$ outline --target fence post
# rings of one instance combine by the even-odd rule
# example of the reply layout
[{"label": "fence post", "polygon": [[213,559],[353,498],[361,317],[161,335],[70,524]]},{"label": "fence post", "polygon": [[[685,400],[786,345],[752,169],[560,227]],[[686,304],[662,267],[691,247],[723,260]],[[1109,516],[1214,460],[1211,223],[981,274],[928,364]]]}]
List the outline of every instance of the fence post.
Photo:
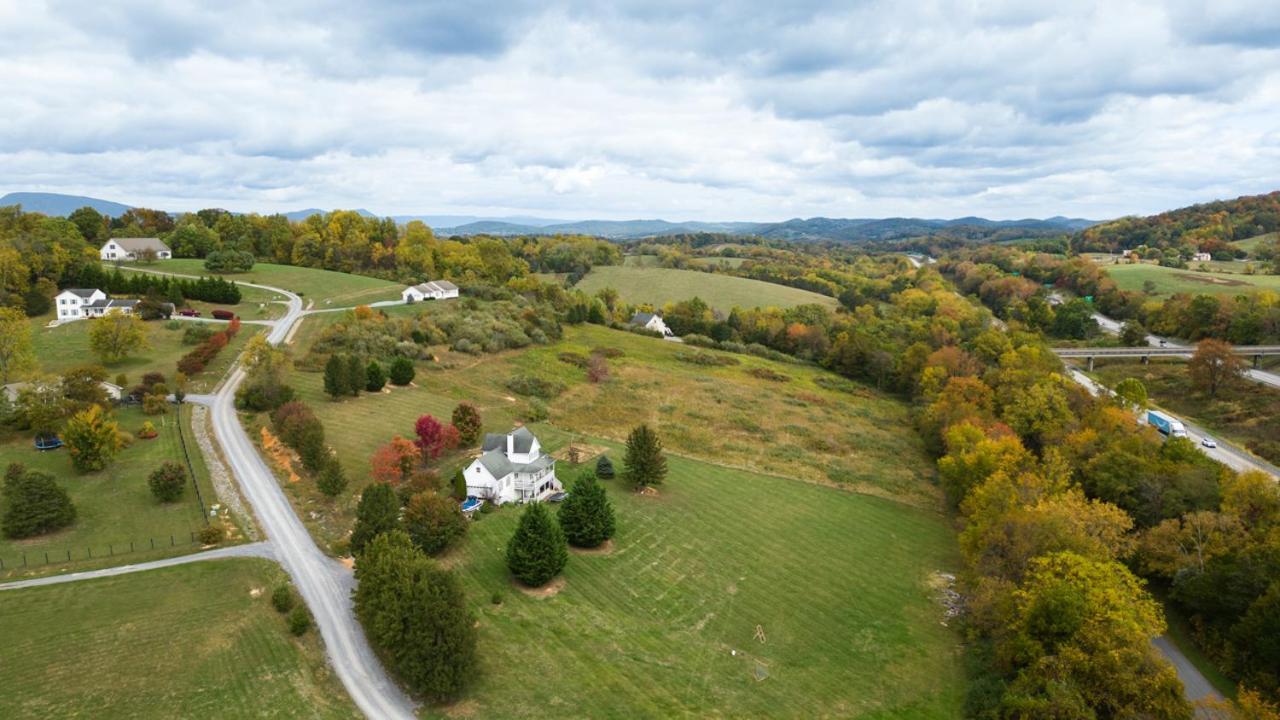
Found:
[{"label": "fence post", "polygon": [[47,551],[43,554],[45,555],[45,559],[46,565],[49,564],[48,552]]},{"label": "fence post", "polygon": [[22,552],[23,564],[23,568],[27,567],[27,560],[25,552],[23,554]]},{"label": "fence post", "polygon": [[114,556],[113,547],[113,545],[109,543],[109,556]]},{"label": "fence post", "polygon": [[130,551],[131,553],[135,551],[134,545],[134,541],[130,540]]},{"label": "fence post", "polygon": [[171,533],[171,547],[175,546],[176,544],[175,539],[174,541],[174,537]]},{"label": "fence post", "polygon": [[91,547],[87,547],[87,555],[89,559],[92,559],[92,552]]},{"label": "fence post", "polygon": [[154,538],[150,538],[151,548],[152,549],[154,550],[155,549]]},{"label": "fence post", "polygon": [[69,548],[67,550],[67,561],[70,562],[71,558],[71,552]]}]

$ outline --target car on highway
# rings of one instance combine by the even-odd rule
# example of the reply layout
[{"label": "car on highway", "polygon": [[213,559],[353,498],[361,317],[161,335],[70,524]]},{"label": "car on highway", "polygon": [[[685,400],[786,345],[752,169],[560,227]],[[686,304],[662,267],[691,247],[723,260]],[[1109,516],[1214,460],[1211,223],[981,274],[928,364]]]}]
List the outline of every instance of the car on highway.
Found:
[{"label": "car on highway", "polygon": [[1207,448],[1216,448],[1218,443],[1212,438],[1207,436],[1202,438],[1201,445]]}]

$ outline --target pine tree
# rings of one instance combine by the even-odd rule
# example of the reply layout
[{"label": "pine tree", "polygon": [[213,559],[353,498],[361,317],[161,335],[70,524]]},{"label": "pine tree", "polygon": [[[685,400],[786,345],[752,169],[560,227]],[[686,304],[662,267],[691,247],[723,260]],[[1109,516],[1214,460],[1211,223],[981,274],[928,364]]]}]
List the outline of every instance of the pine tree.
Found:
[{"label": "pine tree", "polygon": [[410,499],[404,513],[403,526],[416,546],[429,555],[438,555],[466,533],[467,520],[463,515],[457,502],[432,492],[423,492],[415,495]]},{"label": "pine tree", "polygon": [[371,642],[389,658],[397,674],[413,690],[434,702],[446,702],[457,697],[474,675],[476,663],[476,635],[474,619],[468,610],[461,584],[454,573],[441,568],[413,546],[411,539],[401,530],[373,538],[366,551],[356,562],[357,585],[354,598],[355,611]]},{"label": "pine tree", "polygon": [[328,497],[335,497],[342,493],[347,485],[347,479],[340,463],[336,458],[330,458],[322,467],[317,478],[317,487]]},{"label": "pine tree", "polygon": [[399,386],[405,386],[411,383],[416,373],[412,361],[407,358],[402,356],[398,356],[393,361],[390,367],[389,374],[389,378],[392,383]]},{"label": "pine tree", "polygon": [[353,396],[358,396],[367,383],[367,376],[366,367],[358,356],[353,355],[347,358],[346,363],[347,380],[348,392]]},{"label": "pine tree", "polygon": [[568,560],[568,554],[564,535],[558,524],[553,521],[549,513],[541,503],[532,503],[526,507],[520,518],[518,526],[507,547],[507,558],[508,568],[516,578],[526,585],[536,587],[544,585],[562,571]]},{"label": "pine tree", "polygon": [[454,474],[452,482],[452,489],[455,499],[462,500],[467,497],[467,489],[465,476],[463,470],[459,469]]},{"label": "pine tree", "polygon": [[453,411],[451,418],[453,426],[458,430],[461,444],[465,446],[471,446],[478,442],[482,428],[482,420],[478,410],[472,403],[462,402],[457,405]]},{"label": "pine tree", "polygon": [[349,392],[346,365],[340,356],[334,354],[329,357],[324,370],[324,388],[326,393],[335,400]]},{"label": "pine tree", "polygon": [[384,483],[372,483],[364,489],[357,507],[355,525],[350,542],[352,553],[357,556],[370,541],[379,535],[397,529],[399,525],[400,501],[392,485]]},{"label": "pine tree", "polygon": [[667,474],[666,459],[662,452],[661,442],[656,433],[646,425],[642,424],[631,431],[627,440],[624,460],[625,468],[623,474],[624,479],[638,489],[661,483]]},{"label": "pine tree", "polygon": [[376,360],[371,360],[368,365],[365,371],[365,389],[369,392],[380,392],[385,386],[387,379],[382,367]]},{"label": "pine tree", "polygon": [[597,547],[613,536],[615,529],[614,515],[604,487],[598,483],[594,474],[588,471],[582,473],[576,481],[562,504],[558,514],[558,521],[568,542],[576,547],[591,548]]},{"label": "pine tree", "polygon": [[604,479],[612,479],[615,475],[615,470],[612,461],[605,455],[601,455],[597,461],[595,470],[597,478]]}]

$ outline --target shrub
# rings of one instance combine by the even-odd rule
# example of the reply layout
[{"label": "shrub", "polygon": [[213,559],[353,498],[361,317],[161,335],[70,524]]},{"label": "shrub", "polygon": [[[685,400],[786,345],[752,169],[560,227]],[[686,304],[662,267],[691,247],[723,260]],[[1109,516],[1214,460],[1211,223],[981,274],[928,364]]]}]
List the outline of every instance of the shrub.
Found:
[{"label": "shrub", "polygon": [[375,360],[371,360],[365,370],[365,390],[368,392],[379,392],[385,387],[387,380],[386,374],[380,364]]},{"label": "shrub", "polygon": [[595,548],[611,538],[615,531],[615,518],[604,487],[598,483],[594,474],[585,471],[580,476],[565,499],[558,513],[558,521],[568,542],[578,547]]},{"label": "shrub", "polygon": [[143,425],[137,434],[137,437],[144,439],[152,439],[158,436],[158,432],[152,422],[148,420],[149,421],[144,421]]},{"label": "shrub", "polygon": [[401,356],[394,359],[392,363],[388,374],[391,382],[396,385],[401,386],[407,386],[412,382],[416,374],[413,363],[410,359]]},{"label": "shrub", "polygon": [[609,359],[613,359],[624,356],[625,352],[619,348],[609,347],[597,347],[592,350],[593,354],[598,354]]},{"label": "shrub", "polygon": [[143,397],[142,407],[144,414],[151,415],[164,415],[168,410],[168,402],[165,395],[155,394],[148,394]]},{"label": "shrub", "polygon": [[423,492],[413,496],[405,509],[402,525],[416,546],[429,555],[438,555],[465,534],[467,520],[463,515],[457,502],[432,492]]},{"label": "shrub", "polygon": [[549,512],[541,502],[527,505],[521,516],[516,530],[507,546],[507,567],[517,579],[526,585],[533,587],[541,587],[562,571],[568,559],[565,537],[558,524],[553,521]]},{"label": "shrub", "polygon": [[167,461],[150,474],[148,481],[152,494],[160,501],[164,503],[173,502],[181,498],[184,492],[187,478],[185,468],[179,463]]},{"label": "shrub", "polygon": [[219,522],[212,522],[198,532],[198,537],[202,544],[207,545],[213,545],[217,544],[223,540],[226,534],[226,528]]},{"label": "shrub", "polygon": [[612,461],[606,455],[602,455],[597,459],[595,471],[598,478],[603,479],[612,479],[615,475],[615,470]]},{"label": "shrub", "polygon": [[104,469],[121,447],[120,435],[117,423],[107,417],[101,406],[95,404],[70,419],[63,434],[63,439],[68,449],[73,466],[78,472],[90,472]]},{"label": "shrub", "polygon": [[491,604],[496,605],[502,604],[503,600],[503,594],[499,591],[494,591],[490,598]]},{"label": "shrub", "polygon": [[348,482],[340,462],[335,458],[331,458],[322,466],[317,479],[317,487],[325,495],[332,498],[341,494],[347,486]]},{"label": "shrub", "polygon": [[300,636],[306,633],[311,627],[311,617],[305,606],[299,605],[290,610],[287,618],[289,632],[295,636]]},{"label": "shrub", "polygon": [[549,419],[549,407],[543,402],[535,398],[529,401],[522,415],[522,419],[526,422],[540,422]]},{"label": "shrub", "polygon": [[291,587],[287,584],[279,584],[273,591],[271,597],[271,602],[274,608],[282,614],[287,612],[293,608],[295,604],[295,596]]},{"label": "shrub", "polygon": [[207,271],[214,273],[242,273],[251,270],[255,262],[254,254],[245,251],[229,250],[216,250],[207,255],[204,262],[204,266]]},{"label": "shrub", "polygon": [[760,367],[749,369],[748,372],[749,374],[757,378],[775,382],[789,382],[791,377],[768,368]]},{"label": "shrub", "polygon": [[510,378],[506,383],[506,388],[517,394],[535,397],[547,400],[552,399],[562,393],[567,388],[564,384],[553,380],[525,375],[520,375]]},{"label": "shrub", "polygon": [[601,355],[597,354],[593,354],[590,358],[587,370],[587,378],[592,384],[597,384],[608,379],[609,371],[607,360]]},{"label": "shrub", "polygon": [[699,351],[691,352],[680,352],[675,355],[676,359],[680,361],[703,366],[728,366],[740,364],[740,360],[730,355],[722,355]]},{"label": "shrub", "polygon": [[452,413],[451,420],[452,424],[458,431],[460,444],[466,446],[474,445],[479,441],[482,428],[482,420],[478,410],[472,403],[462,402],[457,405]]},{"label": "shrub", "polygon": [[5,510],[0,522],[0,527],[7,538],[24,538],[42,534],[69,526],[75,521],[76,511],[68,494],[56,484],[52,475],[37,471],[30,471],[18,463],[11,463],[6,469],[3,491]]},{"label": "shrub", "polygon": [[579,353],[569,352],[560,352],[557,358],[561,361],[579,368],[585,369],[589,361],[588,357]]},{"label": "shrub", "polygon": [[363,490],[356,511],[356,521],[351,538],[351,549],[353,554],[359,555],[368,543],[378,536],[399,528],[400,501],[394,489],[387,483],[374,482]]},{"label": "shrub", "polygon": [[[210,325],[203,322],[191,322],[186,324],[182,340],[183,344],[192,345],[198,345],[204,342],[215,333]],[[170,322],[181,323],[175,320]]]}]

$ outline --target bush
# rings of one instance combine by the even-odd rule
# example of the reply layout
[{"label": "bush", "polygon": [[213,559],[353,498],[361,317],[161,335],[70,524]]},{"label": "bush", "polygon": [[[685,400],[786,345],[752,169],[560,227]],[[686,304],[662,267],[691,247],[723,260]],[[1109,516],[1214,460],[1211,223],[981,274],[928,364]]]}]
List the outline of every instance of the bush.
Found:
[{"label": "bush", "polygon": [[255,258],[252,253],[234,250],[218,250],[209,253],[205,259],[204,266],[207,271],[214,273],[238,273],[247,272],[252,269],[255,263]]},{"label": "bush", "polygon": [[203,545],[214,545],[220,543],[226,535],[226,528],[219,522],[211,522],[207,526],[200,530],[197,536]]},{"label": "bush", "polygon": [[549,408],[545,403],[537,399],[531,399],[522,414],[522,419],[526,422],[540,422],[549,419]]},{"label": "bush", "polygon": [[400,386],[408,386],[413,380],[416,373],[413,363],[410,359],[401,356],[394,359],[390,367],[388,375],[391,383]]},{"label": "bush", "polygon": [[727,366],[738,365],[741,361],[730,355],[722,355],[698,351],[691,352],[680,352],[675,355],[676,359],[680,361],[703,366]]},{"label": "bush", "polygon": [[557,358],[561,361],[579,368],[585,369],[589,361],[588,357],[579,353],[569,352],[560,352]]},{"label": "bush", "polygon": [[[214,334],[213,328],[208,324],[201,322],[188,322],[183,333],[182,343],[189,345],[197,345],[205,341]],[[180,321],[174,320],[173,323],[183,324]]]},{"label": "bush", "polygon": [[491,596],[491,603],[494,605],[498,605],[502,604],[503,600],[503,594],[499,591],[495,591]]},{"label": "bush", "polygon": [[353,554],[359,555],[367,544],[379,535],[398,529],[399,525],[400,501],[394,489],[387,483],[374,483],[367,486],[362,492],[356,511],[356,522],[351,537],[351,549]]},{"label": "bush", "polygon": [[413,496],[404,511],[403,526],[415,545],[429,555],[438,555],[465,534],[467,520],[463,515],[457,502],[432,492],[423,492]]},{"label": "bush", "polygon": [[52,475],[37,471],[30,471],[18,463],[11,463],[6,469],[3,492],[5,510],[0,522],[0,527],[7,538],[24,538],[42,534],[69,526],[75,521],[76,511],[66,491],[56,484]]},{"label": "bush", "polygon": [[757,378],[777,382],[789,382],[791,377],[768,368],[759,367],[748,370],[749,374]]},{"label": "bush", "polygon": [[143,397],[142,407],[144,414],[151,415],[162,415],[168,412],[168,401],[165,395],[157,394],[148,394]]},{"label": "bush", "polygon": [[151,473],[148,481],[152,494],[163,503],[173,502],[181,498],[185,490],[187,477],[185,469],[181,464],[174,462],[165,462]]},{"label": "bush", "polygon": [[624,356],[625,352],[619,348],[609,347],[597,347],[592,350],[593,354],[598,354],[609,359],[613,359]]},{"label": "bush", "polygon": [[517,394],[535,397],[547,400],[552,399],[562,393],[567,388],[564,384],[557,381],[526,375],[521,375],[510,378],[505,384],[508,389]]},{"label": "bush", "polygon": [[611,460],[606,455],[602,455],[597,459],[595,471],[598,478],[603,479],[611,479],[615,477],[615,469]]},{"label": "bush", "polygon": [[330,458],[320,470],[317,480],[317,487],[322,493],[331,498],[338,496],[344,491],[348,483],[340,462],[335,458]]},{"label": "bush", "polygon": [[142,439],[153,439],[158,436],[158,432],[152,422],[148,420],[144,422],[136,436]]},{"label": "bush", "polygon": [[553,521],[549,512],[541,502],[527,505],[521,516],[518,526],[507,546],[507,567],[519,581],[531,587],[543,586],[562,571],[568,559],[565,537],[559,525]]},{"label": "bush", "polygon": [[311,618],[305,606],[300,605],[293,608],[288,615],[288,628],[290,633],[295,636],[300,636],[306,633],[311,627]]},{"label": "bush", "polygon": [[282,614],[287,612],[293,608],[295,604],[295,596],[291,587],[287,584],[280,584],[272,591],[271,602],[274,608]]},{"label": "bush", "polygon": [[375,360],[371,360],[365,370],[365,390],[368,392],[379,392],[385,387],[387,380],[386,374],[380,364]]},{"label": "bush", "polygon": [[458,431],[460,445],[471,446],[479,441],[482,428],[482,418],[477,408],[472,403],[462,402],[457,405],[451,414],[451,423]]}]

